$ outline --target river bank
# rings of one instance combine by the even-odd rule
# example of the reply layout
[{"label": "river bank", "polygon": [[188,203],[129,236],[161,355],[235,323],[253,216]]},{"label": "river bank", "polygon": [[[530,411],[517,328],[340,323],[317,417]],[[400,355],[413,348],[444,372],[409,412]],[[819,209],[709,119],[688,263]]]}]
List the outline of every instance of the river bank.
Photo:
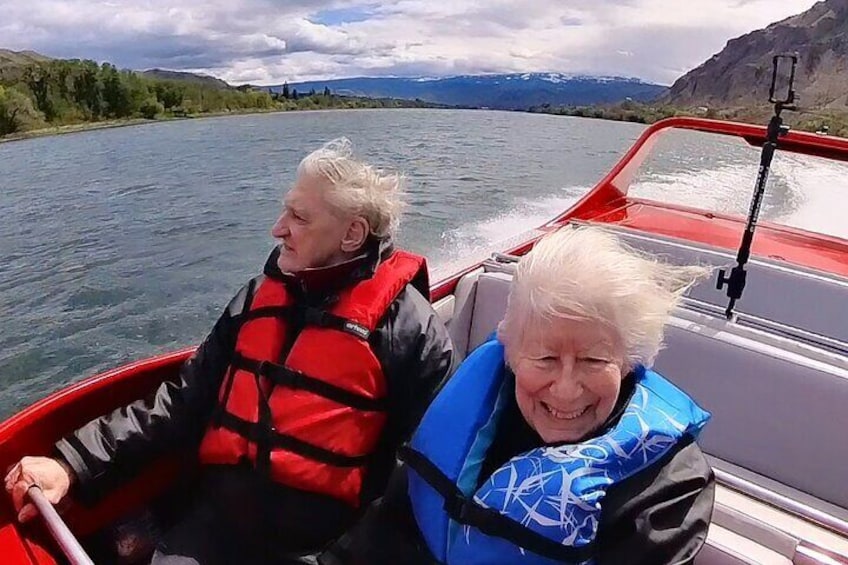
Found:
[{"label": "river bank", "polygon": [[[42,137],[149,124],[158,122],[240,115],[346,109],[363,109],[413,107],[422,107],[420,103],[413,103],[408,106],[401,104],[395,105],[363,104],[361,98],[358,105],[329,107],[295,108],[290,107],[266,109],[255,108],[220,112],[208,112],[183,116],[163,116],[152,119],[134,118],[98,121],[41,128],[0,137],[0,144]],[[591,118],[612,121],[622,121],[649,124],[667,117],[686,115],[699,115],[699,112],[689,112],[668,108],[654,108],[646,105],[634,108],[606,107],[551,108],[541,107],[529,108],[526,112]],[[822,130],[822,126],[827,126],[830,134],[837,136],[848,136],[848,115],[835,113],[828,115],[816,115],[795,120],[795,128],[804,131],[814,132]],[[706,117],[753,123],[765,123],[767,119],[767,109],[757,112],[750,109],[738,110],[732,111],[724,110],[708,114]],[[434,104],[432,108],[442,108]]]},{"label": "river bank", "polygon": [[135,119],[115,120],[65,125],[38,129],[9,135],[0,137],[0,143],[5,143],[24,140],[34,138],[104,129],[123,127],[138,125],[160,121],[155,119],[151,120],[140,118]]},{"label": "river bank", "polygon": [[[532,107],[527,111],[536,113],[646,124],[651,124],[666,118],[684,116],[690,116],[762,125],[767,125],[774,111],[772,106],[767,104],[750,107],[720,108],[684,108],[627,101],[616,105],[580,106],[571,106],[555,107],[546,104]],[[848,112],[830,109],[802,109],[797,111],[783,113],[784,119],[789,126],[796,130],[830,135],[838,137],[848,137]]]},{"label": "river bank", "polygon": [[16,133],[5,136],[0,136],[0,144],[36,138],[98,130],[126,127],[179,120],[212,118],[216,117],[255,114],[260,114],[312,110],[310,109],[295,109],[276,108],[272,109],[253,109],[222,112],[212,112],[183,116],[163,116],[151,119],[141,118],[132,118],[79,123],[48,127]]},{"label": "river bank", "polygon": [[41,137],[148,124],[166,121],[209,118],[241,115],[328,110],[357,109],[427,108],[446,109],[451,108],[445,105],[425,102],[395,99],[375,99],[360,97],[334,96],[330,97],[317,96],[302,98],[298,101],[287,100],[283,103],[270,108],[248,108],[220,111],[214,111],[183,115],[162,114],[154,118],[142,118],[138,117],[96,121],[46,127],[19,132],[0,137],[0,143],[12,142]]}]

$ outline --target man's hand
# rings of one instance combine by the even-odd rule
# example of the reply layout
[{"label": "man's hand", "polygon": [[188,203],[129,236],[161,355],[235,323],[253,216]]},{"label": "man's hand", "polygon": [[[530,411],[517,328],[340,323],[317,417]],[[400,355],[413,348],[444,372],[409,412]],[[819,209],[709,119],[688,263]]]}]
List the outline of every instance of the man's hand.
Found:
[{"label": "man's hand", "polygon": [[25,522],[31,519],[37,514],[37,510],[33,504],[27,500],[28,489],[33,486],[40,487],[47,500],[51,502],[54,506],[63,500],[75,478],[73,471],[63,462],[49,457],[24,457],[10,469],[5,479],[5,489],[11,496],[20,522]]}]

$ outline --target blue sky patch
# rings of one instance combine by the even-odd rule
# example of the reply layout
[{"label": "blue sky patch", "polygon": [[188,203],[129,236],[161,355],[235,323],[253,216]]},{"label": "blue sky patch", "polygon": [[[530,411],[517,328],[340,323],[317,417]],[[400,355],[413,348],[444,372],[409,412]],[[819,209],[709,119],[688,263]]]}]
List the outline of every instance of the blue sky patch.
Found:
[{"label": "blue sky patch", "polygon": [[378,6],[377,4],[367,4],[363,5],[340,9],[324,10],[311,15],[308,19],[313,23],[332,26],[348,23],[367,21],[373,17]]}]

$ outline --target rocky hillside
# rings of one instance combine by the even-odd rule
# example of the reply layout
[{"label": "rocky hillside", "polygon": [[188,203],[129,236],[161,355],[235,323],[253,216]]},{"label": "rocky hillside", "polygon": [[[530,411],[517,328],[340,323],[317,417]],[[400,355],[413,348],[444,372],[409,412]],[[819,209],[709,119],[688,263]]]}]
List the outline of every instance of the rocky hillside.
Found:
[{"label": "rocky hillside", "polygon": [[798,52],[799,58],[796,81],[799,105],[805,108],[848,110],[848,0],[826,0],[817,3],[807,11],[729,41],[723,50],[675,82],[667,95],[667,101],[676,106],[738,107],[758,105],[767,100],[774,53]]},{"label": "rocky hillside", "polygon": [[49,58],[37,53],[33,51],[12,51],[4,49],[0,49],[0,82],[16,80],[23,68],[29,65],[50,60]]},{"label": "rocky hillside", "polygon": [[[0,82],[12,82],[19,79],[23,69],[33,64],[47,62],[53,59],[33,51],[15,51],[0,49]],[[195,83],[203,86],[220,89],[227,89],[234,88],[222,80],[211,76],[191,73],[158,69],[151,69],[139,72],[146,77],[159,80],[174,80]]]},{"label": "rocky hillside", "polygon": [[156,69],[152,69],[141,72],[142,75],[151,78],[162,80],[175,80],[191,82],[212,88],[225,89],[233,88],[227,82],[212,76],[185,72]]}]

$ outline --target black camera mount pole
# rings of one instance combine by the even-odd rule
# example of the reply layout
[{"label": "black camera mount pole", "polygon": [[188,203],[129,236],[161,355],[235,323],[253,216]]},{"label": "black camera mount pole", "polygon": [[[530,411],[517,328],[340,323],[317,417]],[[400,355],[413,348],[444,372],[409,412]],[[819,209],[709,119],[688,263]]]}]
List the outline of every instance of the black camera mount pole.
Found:
[{"label": "black camera mount pole", "polygon": [[[795,72],[798,58],[797,54],[774,55],[772,79],[769,94],[769,102],[774,104],[774,115],[768,124],[765,144],[763,144],[758,175],[745,229],[736,259],[736,265],[727,277],[724,269],[720,270],[717,282],[717,289],[722,290],[726,284],[729,302],[725,312],[727,318],[731,319],[736,301],[741,298],[746,282],[746,274],[745,266],[749,259],[753,239],[772,160],[780,137],[787,134],[790,127],[783,125],[781,114],[783,110],[796,110],[794,84]],[[778,71],[778,65],[781,59],[790,59],[791,68],[786,96],[779,99],[774,97]]]}]

